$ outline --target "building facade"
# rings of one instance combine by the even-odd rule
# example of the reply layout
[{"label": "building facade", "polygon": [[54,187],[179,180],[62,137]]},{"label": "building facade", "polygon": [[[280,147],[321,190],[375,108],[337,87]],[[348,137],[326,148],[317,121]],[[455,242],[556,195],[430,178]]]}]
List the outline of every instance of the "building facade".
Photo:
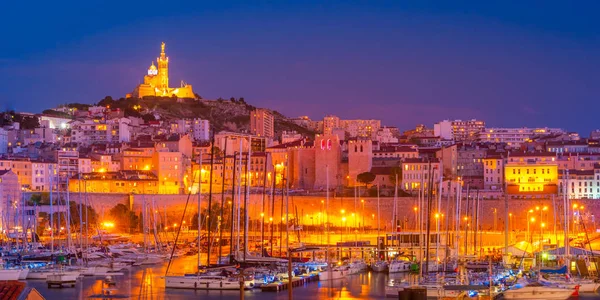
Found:
[{"label": "building facade", "polygon": [[251,112],[250,113],[250,125],[251,133],[258,136],[272,138],[275,136],[274,131],[274,116],[270,111],[266,109],[262,109],[258,108]]},{"label": "building facade", "polygon": [[453,140],[461,142],[467,141],[468,142],[476,140],[479,134],[485,127],[485,123],[484,121],[472,119],[473,120],[462,121],[464,120],[444,120],[435,124],[434,125],[434,135],[443,139],[449,140]]}]

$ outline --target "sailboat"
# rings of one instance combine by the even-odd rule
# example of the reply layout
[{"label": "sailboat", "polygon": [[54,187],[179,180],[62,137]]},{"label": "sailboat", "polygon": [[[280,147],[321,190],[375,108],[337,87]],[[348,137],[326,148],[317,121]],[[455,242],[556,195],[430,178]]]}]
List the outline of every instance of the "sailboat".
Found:
[{"label": "sailboat", "polygon": [[[221,267],[204,270],[204,272],[200,272],[200,262],[201,244],[199,240],[198,245],[198,272],[194,274],[179,276],[165,276],[165,288],[211,290],[228,290],[251,289],[255,287],[254,277],[241,273],[235,273],[227,267]],[[198,235],[200,236],[202,227],[201,218],[201,179],[199,176],[198,205]],[[211,151],[211,177],[212,175],[214,156],[214,137],[213,135]],[[202,158],[200,156],[200,170],[202,165],[201,164]],[[188,196],[188,202],[191,195],[191,190]],[[208,229],[210,232],[210,224],[208,224]],[[176,245],[178,234],[175,241]],[[167,268],[168,273],[170,264]],[[212,180],[208,180],[210,181],[212,186]],[[183,213],[185,217],[185,209]],[[178,233],[182,229],[180,227]],[[209,246],[210,248],[210,239]]]}]

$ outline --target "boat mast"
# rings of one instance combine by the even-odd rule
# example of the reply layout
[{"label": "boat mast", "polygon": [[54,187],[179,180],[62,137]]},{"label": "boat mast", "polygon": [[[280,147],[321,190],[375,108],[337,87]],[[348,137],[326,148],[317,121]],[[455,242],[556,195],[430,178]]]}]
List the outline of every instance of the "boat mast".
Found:
[{"label": "boat mast", "polygon": [[[70,251],[72,248],[72,240],[70,226],[71,217],[70,212],[70,199],[69,182],[69,178],[67,175],[66,182],[66,189],[65,187],[66,193],[66,198],[65,202],[66,212],[65,222],[67,231],[67,249]],[[25,243],[23,243],[23,246],[25,246]]]},{"label": "boat mast", "polygon": [[215,143],[214,132],[213,132],[211,140],[211,150],[210,163],[209,186],[208,212],[207,219],[208,217],[207,228],[207,239],[208,243],[207,256],[207,266],[210,266],[210,262],[211,246],[212,243],[211,238],[211,224],[212,220],[211,216],[212,210],[212,191],[213,181],[212,181],[214,169],[214,154],[215,150],[214,143]]},{"label": "boat mast", "polygon": [[[439,162],[439,166],[440,166],[438,170],[439,177],[438,190],[438,197],[437,210],[436,212],[438,216],[436,219],[436,258],[439,259],[439,246],[441,241],[440,234],[441,219],[440,219],[442,215],[441,211],[442,205],[441,200],[442,202],[442,193],[443,175],[441,166],[443,166],[442,161],[440,158]],[[434,173],[432,169],[432,171],[432,176]]]},{"label": "boat mast", "polygon": [[198,192],[197,201],[198,213],[197,218],[198,238],[197,242],[198,252],[197,263],[198,273],[199,275],[201,263],[201,234],[202,224],[201,209],[202,187],[202,162],[203,154],[201,149],[200,151],[198,161],[199,168],[198,173]]},{"label": "boat mast", "polygon": [[250,153],[249,151],[246,157],[246,161],[244,173],[245,177],[244,186],[244,221],[243,219],[244,227],[244,237],[243,258],[244,264],[246,261],[246,254],[248,251],[248,237],[249,233],[248,228],[248,199],[249,191],[248,187],[249,187],[251,173],[249,168],[250,166]]},{"label": "boat mast", "polygon": [[[81,183],[81,174],[82,173],[78,172],[78,184],[79,208],[79,220],[80,238],[79,245],[83,253],[83,219],[82,202]],[[82,261],[83,259],[83,255],[82,256]]]},{"label": "boat mast", "polygon": [[265,152],[264,164],[263,169],[263,183],[262,196],[261,217],[261,257],[265,256],[264,255],[264,251],[265,231],[264,225],[265,213],[265,199],[266,195],[267,175],[267,168],[268,152]]},{"label": "boat mast", "polygon": [[379,249],[380,249],[380,205],[379,182],[377,185],[377,247],[378,251],[377,252],[378,256],[377,259],[379,260],[381,256]]},{"label": "boat mast", "polygon": [[286,170],[286,226],[286,246],[288,257],[288,299],[293,299],[293,295],[292,288],[293,290],[292,263],[292,253],[289,244],[289,182],[287,178],[289,178],[288,157],[286,154],[286,160],[285,164]]},{"label": "boat mast", "polygon": [[426,236],[426,252],[425,256],[426,260],[426,264],[425,268],[426,272],[429,272],[429,263],[430,259],[429,255],[430,245],[431,221],[430,223],[431,215],[432,193],[433,189],[432,186],[434,181],[432,177],[433,173],[431,167],[431,159],[428,159],[428,172],[427,201]]},{"label": "boat mast", "polygon": [[234,257],[234,246],[233,242],[234,238],[234,225],[235,221],[234,216],[236,203],[235,202],[236,175],[237,171],[236,165],[237,153],[238,152],[234,152],[233,159],[232,176],[232,180],[231,203],[230,224],[230,263],[232,263],[231,258]]},{"label": "boat mast", "polygon": [[53,255],[54,251],[54,227],[53,220],[54,222],[53,213],[53,184],[52,180],[54,176],[53,177],[51,173],[50,180],[50,218],[51,238],[51,252]]},{"label": "boat mast", "polygon": [[240,213],[241,205],[241,192],[243,168],[242,167],[243,154],[242,141],[239,137],[239,153],[240,157],[238,161],[238,169],[240,173],[238,177],[238,189],[237,193],[236,216],[236,251],[236,255],[238,254],[237,252],[240,251],[240,229],[241,217]]},{"label": "boat mast", "polygon": [[274,252],[273,244],[274,230],[274,219],[275,201],[275,197],[276,173],[276,169],[273,169],[273,173],[271,187],[271,207],[270,220],[269,218],[270,224],[270,239],[269,243],[271,248],[271,256]]},{"label": "boat mast", "polygon": [[569,254],[570,250],[569,248],[570,244],[569,239],[569,208],[570,210],[569,201],[569,195],[568,191],[569,183],[569,171],[567,168],[566,173],[566,181],[563,198],[564,196],[564,235],[565,259],[568,270],[570,270]]},{"label": "boat mast", "polygon": [[222,178],[221,201],[221,205],[218,228],[219,230],[219,236],[218,243],[219,243],[217,264],[221,264],[222,250],[223,229],[224,221],[224,214],[225,192],[226,164],[227,152],[228,138],[226,135],[225,139],[225,143],[224,150],[222,156],[223,161],[222,164]]}]

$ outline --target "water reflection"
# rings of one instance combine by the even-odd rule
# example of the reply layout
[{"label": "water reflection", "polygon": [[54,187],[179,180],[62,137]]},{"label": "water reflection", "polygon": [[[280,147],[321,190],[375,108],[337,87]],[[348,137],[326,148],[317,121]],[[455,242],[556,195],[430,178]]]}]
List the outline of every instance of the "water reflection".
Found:
[{"label": "water reflection", "polygon": [[[120,276],[114,276],[116,283],[113,293],[137,299],[167,299],[171,300],[197,298],[208,299],[239,299],[239,291],[216,291],[172,289],[165,290],[163,277],[167,267],[166,262],[164,265],[135,267],[126,271]],[[313,282],[300,287],[294,288],[294,299],[385,299],[385,286],[390,278],[387,274],[370,272],[349,276],[345,279],[328,282]],[[107,287],[103,281],[104,277],[85,277],[77,283],[76,288],[48,289],[44,281],[27,281],[28,286],[36,287],[47,299],[87,299],[93,296],[102,294],[102,290]],[[196,271],[197,257],[182,257],[174,260],[170,268],[169,274],[177,274],[192,273]],[[258,289],[243,292],[245,299],[287,299],[288,291],[277,292],[262,292]],[[407,274],[393,274],[390,279],[397,280],[407,280]]]}]

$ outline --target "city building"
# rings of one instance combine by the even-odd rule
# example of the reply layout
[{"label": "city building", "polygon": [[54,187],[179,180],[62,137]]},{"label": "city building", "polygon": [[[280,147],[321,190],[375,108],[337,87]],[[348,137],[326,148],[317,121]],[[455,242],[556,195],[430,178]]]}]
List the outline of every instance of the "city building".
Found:
[{"label": "city building", "polygon": [[32,167],[31,162],[29,158],[12,158],[10,159],[0,159],[0,170],[10,170],[17,175],[19,182],[23,188],[27,189],[31,189],[32,179]]},{"label": "city building", "polygon": [[578,153],[570,152],[568,153],[558,154],[557,158],[557,162],[559,170],[569,170],[573,169],[582,170],[593,170],[597,164],[600,164],[600,153]]},{"label": "city building", "polygon": [[381,126],[381,120],[367,120],[357,119],[355,120],[340,120],[341,128],[345,130],[348,134],[350,138],[359,138],[376,139],[376,136]]},{"label": "city building", "polygon": [[[119,165],[120,170],[128,171],[129,170],[145,170],[143,171],[155,170],[155,166],[153,160],[153,156],[156,151],[154,147],[137,147],[135,148],[128,148],[123,150],[119,156],[120,166]],[[99,172],[99,170],[95,172]]]},{"label": "city building", "polygon": [[116,172],[120,171],[120,162],[113,160],[113,156],[109,154],[92,154],[90,158],[91,164],[91,171],[86,173],[95,172]]},{"label": "city building", "polygon": [[51,190],[55,190],[59,182],[58,171],[58,164],[54,162],[39,161],[31,161],[32,171],[32,181],[31,190],[36,191],[47,192]]},{"label": "city building", "polygon": [[8,153],[8,133],[5,129],[1,128],[0,129],[0,154],[4,154]]},{"label": "city building", "polygon": [[326,189],[329,184],[329,188],[334,188],[343,184],[346,180],[345,175],[342,171],[341,163],[342,159],[342,151],[339,138],[335,135],[317,135],[315,138],[314,150],[315,148],[315,180],[313,189],[320,190]]},{"label": "city building", "polygon": [[350,140],[348,143],[348,171],[347,186],[353,186],[360,185],[357,179],[358,174],[371,171],[373,160],[373,142],[369,139],[360,139],[358,140]]},{"label": "city building", "polygon": [[161,194],[178,194],[183,192],[184,186],[183,177],[185,171],[182,164],[183,158],[181,152],[157,151],[153,153],[152,160],[152,165],[155,166],[155,174],[157,175],[159,182],[158,192]]},{"label": "city building", "polygon": [[556,160],[556,154],[548,152],[510,152],[507,158],[507,161],[504,166],[504,171],[508,194],[556,194],[558,190],[558,168]]},{"label": "city building", "polygon": [[156,175],[149,171],[120,171],[118,172],[97,172],[75,176],[70,179],[69,190],[71,192],[107,193],[130,194],[159,194],[158,179]]},{"label": "city building", "polygon": [[340,118],[336,116],[332,115],[329,115],[324,117],[323,122],[323,135],[332,135],[334,129],[338,129],[341,128]]},{"label": "city building", "polygon": [[81,155],[78,159],[78,173],[91,173],[92,171],[92,159],[88,157],[82,157]]},{"label": "city building", "polygon": [[376,139],[380,144],[382,143],[391,144],[400,142],[396,135],[398,131],[397,128],[393,127],[381,127],[376,133],[375,141]]},{"label": "city building", "polygon": [[548,152],[563,153],[588,153],[590,149],[589,145],[587,140],[575,140],[571,141],[550,141],[546,143],[546,149]]},{"label": "city building", "polygon": [[563,187],[567,186],[568,196],[571,199],[600,199],[600,165],[597,164],[594,169],[582,170],[578,169],[564,170],[559,170],[559,193],[564,195],[565,191]]},{"label": "city building", "polygon": [[442,139],[449,140],[454,140],[459,142],[470,141],[475,141],[480,133],[485,127],[485,122],[483,121],[473,119],[468,121],[456,120],[451,121],[449,120],[444,120],[435,124],[434,125],[434,135]]},{"label": "city building", "polygon": [[406,158],[402,163],[402,182],[401,187],[406,191],[410,193],[417,193],[421,188],[428,189],[429,187],[428,183],[432,178],[434,186],[439,183],[440,175],[440,163],[438,159],[416,158]]},{"label": "city building", "polygon": [[38,115],[39,121],[41,124],[44,120],[48,122],[49,128],[54,129],[64,130],[70,128],[70,123],[73,119],[67,118],[48,115],[47,115],[41,114],[43,115]]},{"label": "city building", "polygon": [[[17,176],[12,170],[8,169],[6,170],[0,170],[0,216],[2,216],[2,220],[0,223],[0,227],[5,227],[4,225],[10,221],[6,216],[8,215],[6,209],[14,206],[9,204],[15,201],[20,201],[22,198],[22,189]],[[14,216],[16,211],[11,211],[10,214]]]},{"label": "city building", "polygon": [[193,124],[192,129],[193,139],[196,141],[206,141],[210,140],[210,124],[208,120],[203,120],[199,118],[194,118],[193,120]]},{"label": "city building", "polygon": [[503,143],[513,147],[517,147],[526,142],[538,137],[564,134],[565,133],[562,129],[554,128],[527,128],[486,128],[478,133],[478,141],[485,143]]},{"label": "city building", "polygon": [[504,158],[502,154],[490,151],[489,151],[485,158],[482,159],[483,163],[484,173],[484,190],[504,191]]},{"label": "city building", "polygon": [[378,150],[373,150],[373,158],[395,158],[399,159],[412,158],[417,158],[419,155],[416,145],[381,145]]},{"label": "city building", "polygon": [[79,120],[71,122],[71,142],[86,146],[96,143],[117,142],[129,142],[131,137],[130,126],[131,121],[126,118],[117,118],[109,120],[99,119],[91,119]]},{"label": "city building", "polygon": [[250,130],[251,134],[263,137],[273,138],[275,136],[274,131],[274,117],[272,113],[267,109],[262,109],[258,108],[250,112]]},{"label": "city building", "polygon": [[148,69],[147,74],[144,78],[144,82],[136,87],[130,96],[137,98],[142,98],[146,96],[154,96],[171,97],[174,95],[178,98],[196,98],[191,85],[187,84],[182,81],[179,87],[173,88],[169,86],[169,59],[166,55],[165,50],[165,45],[164,41],[161,45],[161,51],[160,55],[157,59],[157,65],[155,66],[154,61]]},{"label": "city building", "polygon": [[69,179],[79,173],[79,152],[76,147],[66,147],[66,146],[56,151],[56,160],[58,164],[58,169],[60,184],[65,185],[67,180],[67,176]]},{"label": "city building", "polygon": [[295,131],[283,131],[281,137],[281,143],[284,144],[291,142],[293,142],[299,140],[303,138],[303,136]]}]

